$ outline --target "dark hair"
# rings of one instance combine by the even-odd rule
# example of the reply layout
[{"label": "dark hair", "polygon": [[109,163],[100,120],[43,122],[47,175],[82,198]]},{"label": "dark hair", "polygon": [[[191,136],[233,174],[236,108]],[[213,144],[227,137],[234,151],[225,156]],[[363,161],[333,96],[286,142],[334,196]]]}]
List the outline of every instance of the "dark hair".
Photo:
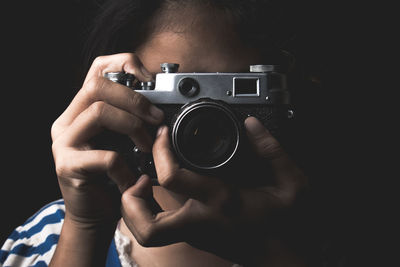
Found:
[{"label": "dark hair", "polygon": [[[295,13],[300,13],[296,7],[298,1],[278,0],[107,0],[101,5],[88,33],[87,41],[84,49],[86,70],[97,56],[122,52],[134,51],[136,47],[142,43],[149,31],[159,30],[153,26],[149,27],[149,23],[158,13],[161,9],[195,5],[210,7],[224,12],[231,20],[235,29],[244,42],[252,46],[260,48],[271,55],[277,55],[285,49],[285,45],[294,35],[299,24],[292,24],[296,17]],[[168,25],[158,25],[157,27],[168,27]]]}]

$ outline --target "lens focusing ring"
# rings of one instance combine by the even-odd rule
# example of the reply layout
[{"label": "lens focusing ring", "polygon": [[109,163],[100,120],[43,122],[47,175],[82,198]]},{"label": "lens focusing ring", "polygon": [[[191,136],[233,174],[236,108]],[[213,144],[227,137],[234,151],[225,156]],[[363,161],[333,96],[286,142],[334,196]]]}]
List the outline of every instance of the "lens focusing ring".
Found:
[{"label": "lens focusing ring", "polygon": [[217,100],[206,98],[184,105],[173,121],[171,131],[172,145],[177,155],[184,163],[197,170],[208,170],[217,169],[227,164],[234,156],[238,149],[240,138],[240,125],[234,114],[227,104]]}]

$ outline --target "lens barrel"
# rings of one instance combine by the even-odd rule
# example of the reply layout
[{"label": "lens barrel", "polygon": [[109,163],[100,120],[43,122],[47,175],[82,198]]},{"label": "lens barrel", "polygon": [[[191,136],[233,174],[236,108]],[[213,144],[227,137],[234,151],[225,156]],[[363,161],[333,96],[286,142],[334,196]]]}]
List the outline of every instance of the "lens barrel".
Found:
[{"label": "lens barrel", "polygon": [[177,114],[173,123],[171,133],[172,145],[178,157],[184,162],[193,168],[200,170],[208,170],[220,168],[229,162],[235,154],[238,148],[240,139],[240,125],[232,110],[225,104],[222,101],[209,99],[201,99],[183,106]]}]

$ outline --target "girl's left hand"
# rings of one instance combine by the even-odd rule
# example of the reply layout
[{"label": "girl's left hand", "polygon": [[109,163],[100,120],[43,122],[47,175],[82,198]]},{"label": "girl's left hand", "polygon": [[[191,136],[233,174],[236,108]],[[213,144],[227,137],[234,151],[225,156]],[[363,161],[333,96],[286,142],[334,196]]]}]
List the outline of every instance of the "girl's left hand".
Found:
[{"label": "girl's left hand", "polygon": [[[153,154],[158,178],[160,185],[174,192],[189,197],[185,204],[176,210],[162,211],[155,203],[152,193],[151,183],[148,176],[142,176],[140,180],[122,195],[122,213],[125,222],[141,246],[162,246],[182,241],[200,249],[208,251],[226,259],[239,263],[253,265],[264,261],[272,240],[280,239],[277,233],[282,233],[286,229],[276,229],[288,225],[286,214],[296,202],[298,193],[307,186],[307,178],[286,153],[277,141],[259,121],[250,116],[245,122],[247,133],[256,153],[267,164],[271,166],[273,178],[274,185],[254,188],[241,188],[228,184],[221,179],[201,175],[180,167],[171,150],[169,140],[167,127],[161,127],[153,147]],[[247,178],[257,175],[253,170],[249,169]]]}]

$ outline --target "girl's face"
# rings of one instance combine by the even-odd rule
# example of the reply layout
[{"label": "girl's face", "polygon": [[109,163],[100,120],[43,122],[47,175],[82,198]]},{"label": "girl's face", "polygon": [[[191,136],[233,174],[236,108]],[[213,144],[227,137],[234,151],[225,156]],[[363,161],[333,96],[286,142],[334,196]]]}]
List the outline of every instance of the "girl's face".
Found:
[{"label": "girl's face", "polygon": [[[176,20],[180,20],[177,28],[162,31],[158,31],[150,35],[144,43],[135,52],[142,62],[146,69],[154,75],[161,72],[160,63],[179,63],[179,72],[248,72],[250,65],[257,64],[261,64],[259,54],[254,50],[246,46],[234,32],[232,26],[225,20],[218,16],[212,15],[207,10],[199,9],[185,10],[184,15],[180,12],[176,12]],[[164,210],[175,209],[182,205],[185,202],[186,198],[169,191],[162,187],[156,186],[153,189],[154,197]]]}]

